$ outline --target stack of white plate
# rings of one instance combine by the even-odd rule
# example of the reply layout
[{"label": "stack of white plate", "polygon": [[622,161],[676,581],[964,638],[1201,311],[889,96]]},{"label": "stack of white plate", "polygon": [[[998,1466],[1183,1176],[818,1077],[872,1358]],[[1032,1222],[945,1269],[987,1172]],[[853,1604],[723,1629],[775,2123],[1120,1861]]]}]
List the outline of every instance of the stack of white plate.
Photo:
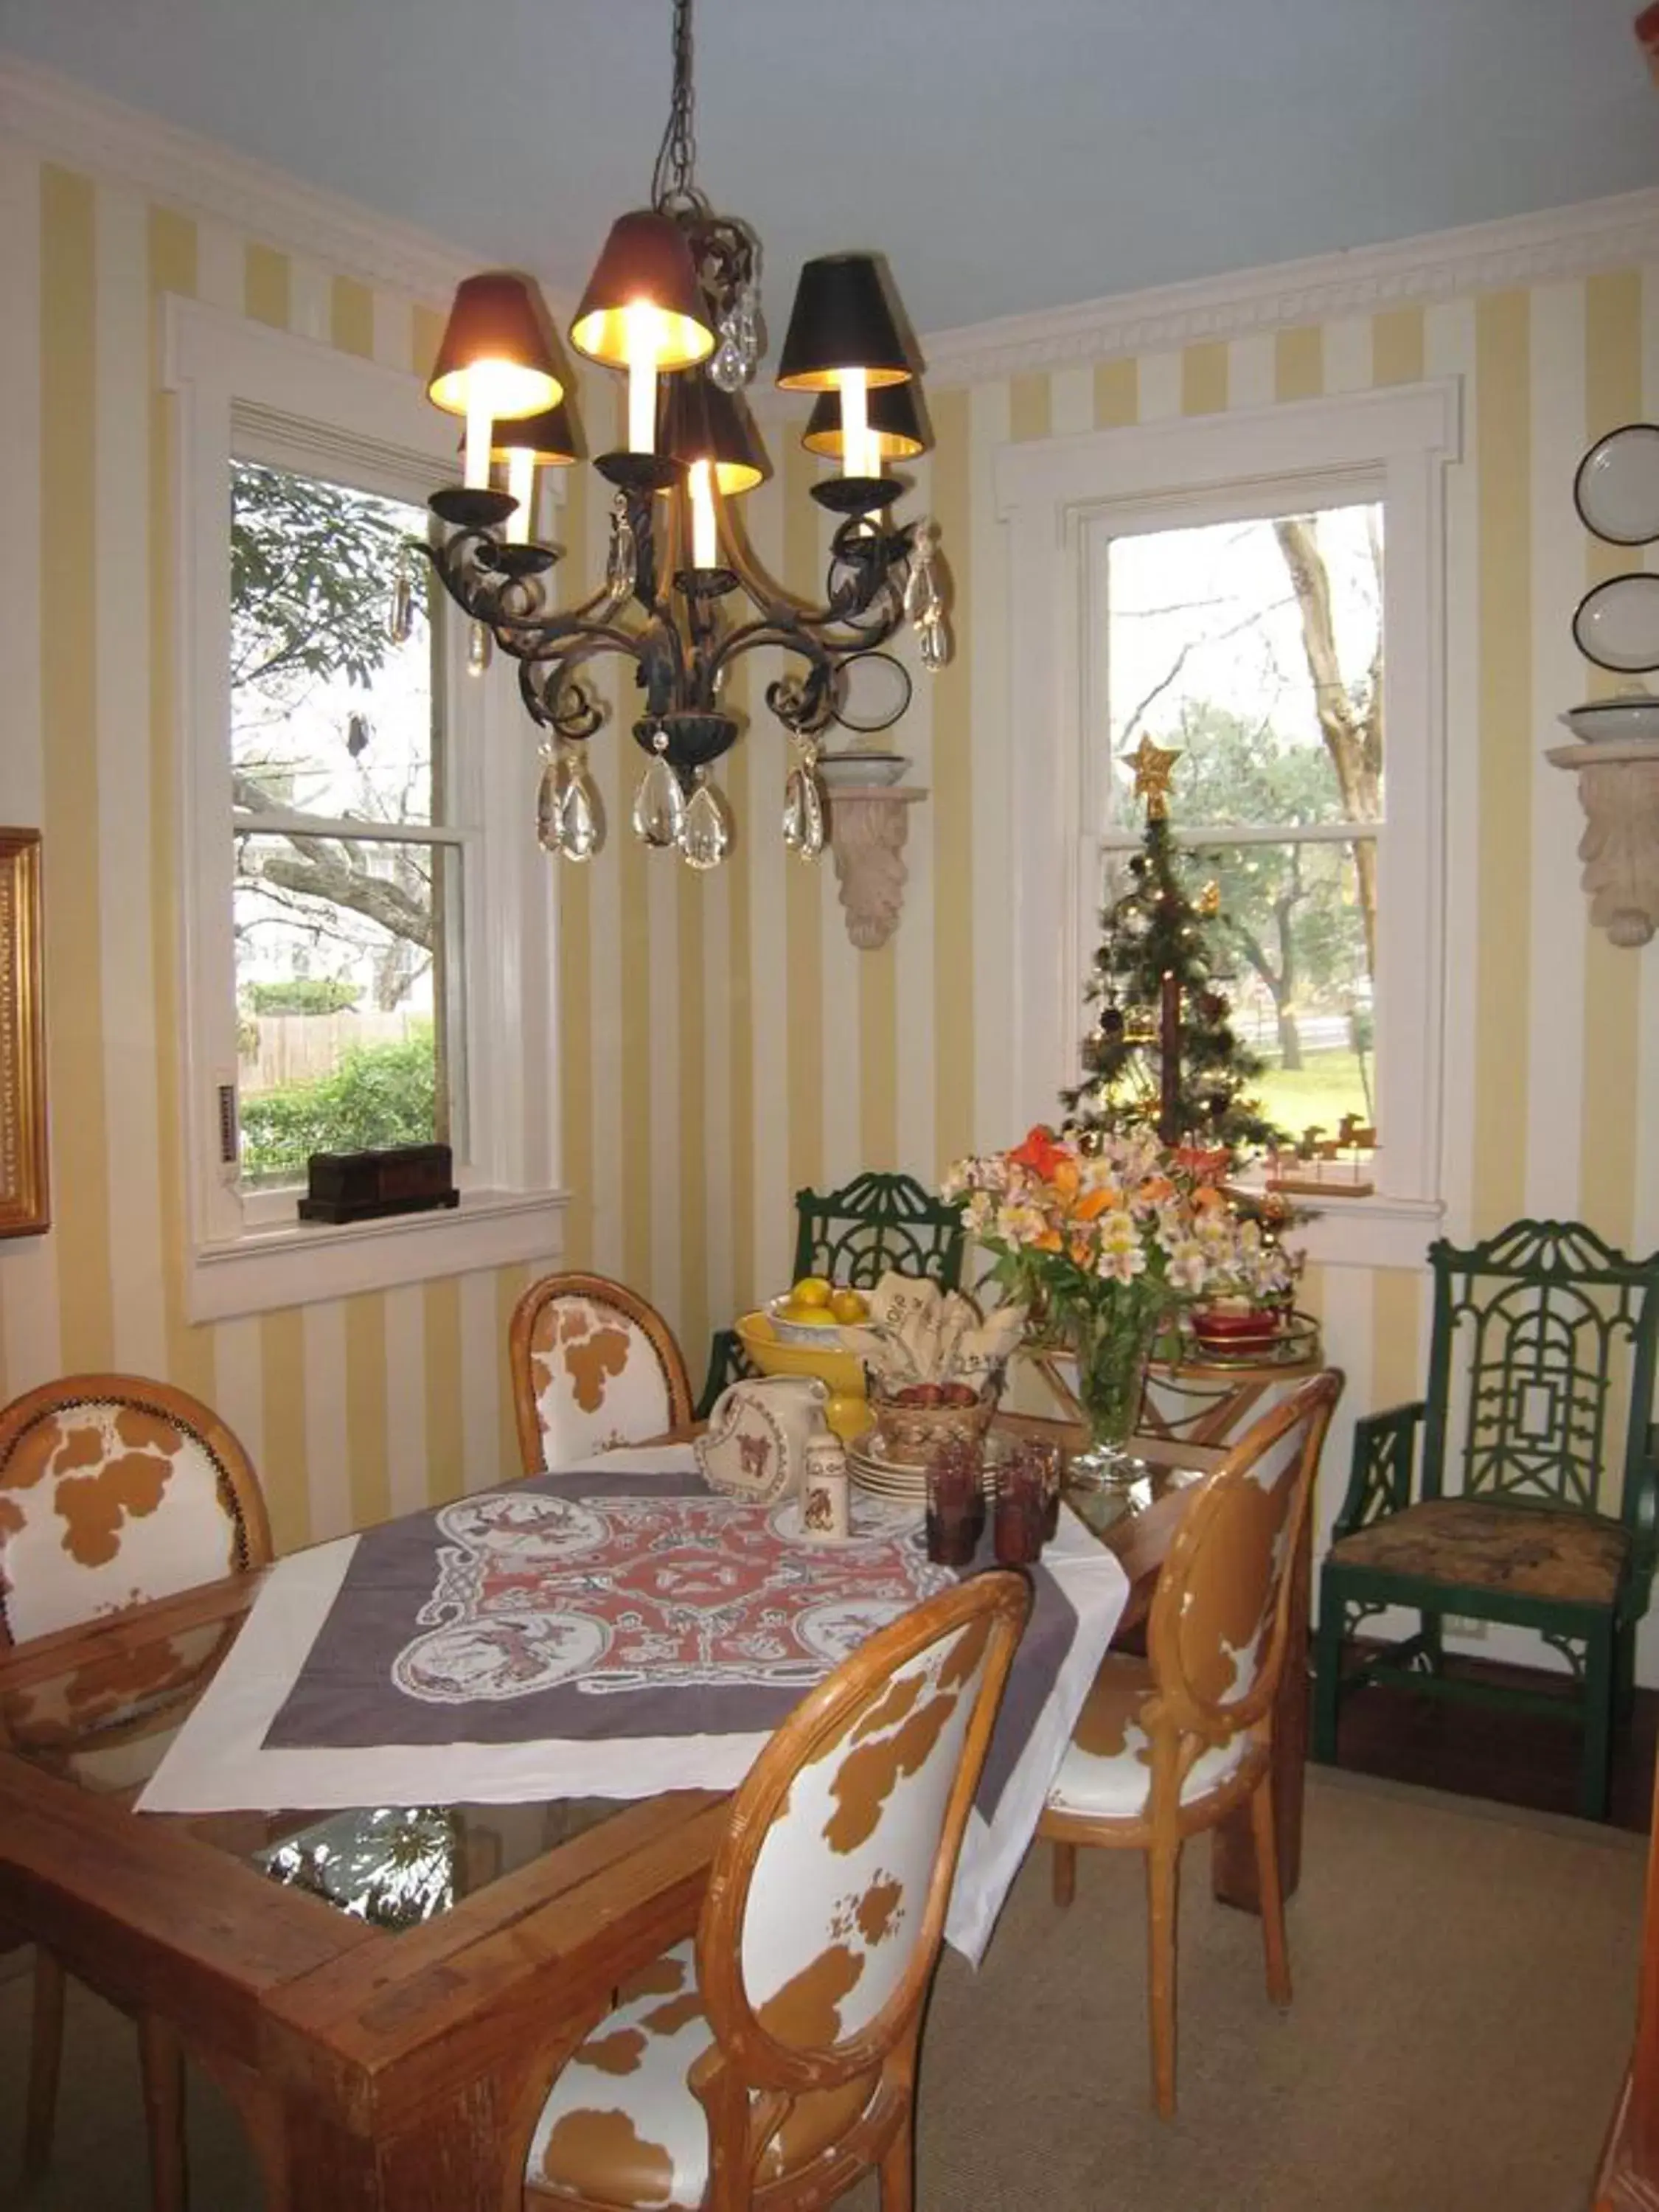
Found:
[{"label": "stack of white plate", "polygon": [[[925,1505],[927,1492],[927,1468],[887,1459],[881,1454],[872,1429],[850,1442],[846,1448],[848,1468],[853,1484],[871,1494],[920,1506]],[[1006,1441],[994,1432],[986,1438],[981,1486],[988,1496],[995,1495],[996,1469],[1006,1451]]]}]

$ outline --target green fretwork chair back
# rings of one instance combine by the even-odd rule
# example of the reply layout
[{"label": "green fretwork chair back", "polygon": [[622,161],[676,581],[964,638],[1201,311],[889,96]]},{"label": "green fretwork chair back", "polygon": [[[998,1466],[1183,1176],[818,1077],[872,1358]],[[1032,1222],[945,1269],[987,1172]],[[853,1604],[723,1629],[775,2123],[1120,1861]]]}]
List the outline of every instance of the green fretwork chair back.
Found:
[{"label": "green fretwork chair back", "polygon": [[[869,1291],[889,1271],[934,1279],[945,1288],[959,1288],[967,1240],[960,1208],[931,1193],[915,1179],[903,1173],[869,1171],[827,1194],[805,1187],[795,1194],[798,1226],[791,1280],[817,1273],[841,1284]],[[753,1371],[734,1329],[714,1334],[707,1378],[695,1413],[704,1419],[724,1388]]]},{"label": "green fretwork chair back", "polygon": [[[1430,1249],[1435,1296],[1426,1398],[1358,1421],[1350,1481],[1322,1577],[1315,1735],[1316,1756],[1334,1761],[1342,1698],[1365,1681],[1409,1681],[1427,1691],[1470,1694],[1561,1712],[1569,1697],[1584,1728],[1577,1808],[1589,1818],[1604,1817],[1611,1723],[1632,1696],[1636,1626],[1649,1602],[1659,1498],[1652,1413],[1659,1324],[1659,1255],[1632,1261],[1582,1224],[1521,1220],[1469,1249],[1440,1240]],[[1472,1683],[1447,1663],[1442,1635],[1446,1614],[1535,1629],[1568,1664],[1562,1695]],[[1417,1632],[1354,1660],[1348,1638],[1393,1606],[1418,1613]]]},{"label": "green fretwork chair back", "polygon": [[960,1206],[943,1201],[908,1175],[872,1171],[827,1194],[804,1188],[796,1193],[798,1231],[791,1279],[819,1273],[840,1284],[868,1291],[889,1271],[934,1280],[946,1289],[959,1287],[966,1239]]}]

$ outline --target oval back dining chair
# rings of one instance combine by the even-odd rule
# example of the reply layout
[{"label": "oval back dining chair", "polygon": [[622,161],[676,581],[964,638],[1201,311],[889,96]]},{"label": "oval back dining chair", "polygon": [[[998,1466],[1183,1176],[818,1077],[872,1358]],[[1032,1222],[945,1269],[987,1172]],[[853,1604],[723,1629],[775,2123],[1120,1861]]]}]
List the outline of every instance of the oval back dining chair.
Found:
[{"label": "oval back dining chair", "polygon": [[872,2167],[880,2171],[882,2212],[908,2212],[912,2204],[915,2075],[922,2017],[963,1835],[1009,1668],[1030,1606],[1030,1586],[1021,1573],[992,1570],[929,1600],[869,1638],[781,1723],[736,1794],[696,1933],[635,1977],[556,2078],[536,2122],[526,2173],[526,2212],[652,2206],[725,2212],[827,2205]]},{"label": "oval back dining chair", "polygon": [[[265,1565],[272,1551],[267,1510],[252,1463],[235,1435],[210,1409],[184,1391],[143,1377],[100,1373],[65,1376],[28,1391],[0,1411],[0,1649],[78,1624],[104,1611],[166,1596]],[[158,2021],[141,2017],[138,2025],[155,2212],[173,2212],[184,2203],[182,2058],[176,2041]],[[58,1959],[37,1945],[24,2146],[25,2175],[35,2176],[48,2164],[62,2059],[65,1976]],[[191,1674],[200,1656],[184,1636],[175,1642],[179,1673],[167,1682],[100,1686],[103,1698],[156,1698]],[[83,1725],[90,1710],[78,1705],[74,1717]]]},{"label": "oval back dining chair", "polygon": [[1205,1484],[1174,1540],[1160,1574],[1148,1622],[1146,1661],[1109,1658],[1098,1674],[1058,1770],[1037,1833],[1055,1844],[1054,1889],[1058,1904],[1072,1902],[1078,1844],[1139,1850],[1146,1855],[1149,1918],[1149,2002],[1154,2100],[1161,2116],[1172,2116],[1176,2100],[1176,1947],[1178,1869],[1183,1842],[1249,1802],[1255,1849],[1269,1996],[1282,2006],[1291,1996],[1271,1784],[1273,1715],[1287,1649],[1293,1571],[1326,1431],[1344,1378],[1330,1369],[1307,1380],[1251,1426]]},{"label": "oval back dining chair", "polygon": [[642,1441],[690,1425],[692,1395],[684,1356],[666,1322],[647,1302],[622,1285],[594,1273],[568,1272],[547,1275],[526,1289],[514,1309],[509,1328],[509,1358],[521,1462],[526,1475],[556,1468],[616,1444]]}]

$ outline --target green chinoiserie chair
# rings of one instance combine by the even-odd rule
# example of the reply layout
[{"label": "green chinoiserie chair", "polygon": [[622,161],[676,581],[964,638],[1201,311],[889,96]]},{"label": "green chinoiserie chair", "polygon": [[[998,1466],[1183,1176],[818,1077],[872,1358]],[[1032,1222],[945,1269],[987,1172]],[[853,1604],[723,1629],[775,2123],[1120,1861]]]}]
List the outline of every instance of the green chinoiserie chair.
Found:
[{"label": "green chinoiserie chair", "polygon": [[[870,1171],[828,1194],[804,1188],[795,1194],[798,1229],[790,1280],[820,1273],[844,1285],[869,1290],[889,1271],[932,1279],[945,1288],[959,1288],[966,1239],[961,1207],[941,1200],[908,1174]],[[708,1376],[696,1409],[697,1419],[707,1419],[715,1400],[729,1383],[753,1372],[735,1329],[714,1334]]]},{"label": "green chinoiserie chair", "polygon": [[[1358,1421],[1351,1478],[1322,1575],[1315,1713],[1315,1756],[1336,1761],[1341,1699],[1364,1682],[1389,1682],[1578,1717],[1583,1730],[1577,1810],[1587,1818],[1605,1818],[1611,1724],[1633,1693],[1635,1629],[1649,1602],[1659,1507],[1653,1400],[1659,1318],[1659,1255],[1631,1261],[1580,1224],[1522,1220],[1471,1249],[1437,1241],[1430,1250],[1435,1291],[1427,1398]],[[1534,1628],[1571,1671],[1563,1695],[1462,1680],[1445,1665],[1442,1631],[1447,1615]],[[1351,1654],[1346,1641],[1369,1619],[1396,1607],[1418,1613],[1419,1631],[1394,1644]]]}]

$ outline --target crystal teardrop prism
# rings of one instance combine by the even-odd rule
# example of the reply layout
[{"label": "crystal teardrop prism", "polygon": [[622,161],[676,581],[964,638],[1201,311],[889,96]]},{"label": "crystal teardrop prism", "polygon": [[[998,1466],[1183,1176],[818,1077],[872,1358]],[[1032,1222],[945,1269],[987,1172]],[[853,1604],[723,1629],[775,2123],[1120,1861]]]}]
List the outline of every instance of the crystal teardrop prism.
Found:
[{"label": "crystal teardrop prism", "polygon": [[686,801],[678,775],[665,756],[660,753],[649,763],[640,782],[633,806],[632,823],[635,834],[647,845],[659,848],[672,848],[681,842],[687,815]]},{"label": "crystal teardrop prism", "polygon": [[924,616],[918,626],[921,659],[924,667],[930,674],[939,673],[948,663],[951,656],[950,636],[941,612],[936,606]]},{"label": "crystal teardrop prism", "polygon": [[814,766],[808,765],[802,769],[802,836],[798,848],[803,859],[816,860],[821,854],[827,840],[828,805],[825,790]]},{"label": "crystal teardrop prism", "polygon": [[744,365],[741,350],[732,332],[732,325],[729,319],[721,323],[722,336],[709,362],[708,372],[710,381],[724,393],[732,394],[740,389],[744,381]]},{"label": "crystal teardrop prism", "polygon": [[565,857],[576,861],[586,861],[603,848],[607,829],[602,797],[583,763],[574,769],[565,788],[560,809],[560,848]]},{"label": "crystal teardrop prism", "polygon": [[799,850],[805,832],[805,801],[804,793],[805,771],[798,766],[791,769],[786,781],[782,821],[782,832],[785,844],[791,850]]},{"label": "crystal teardrop prism", "polygon": [[605,583],[608,595],[616,601],[625,598],[633,590],[636,574],[636,548],[635,532],[628,514],[626,496],[618,492],[613,500],[611,508],[611,529],[606,563]]},{"label": "crystal teardrop prism", "polygon": [[821,854],[826,839],[827,806],[823,786],[810,761],[792,769],[786,785],[783,831],[785,844],[805,859],[814,860]]},{"label": "crystal teardrop prism", "polygon": [[562,809],[573,774],[568,755],[560,748],[547,753],[538,787],[537,811],[537,832],[539,844],[550,854],[559,854],[563,845]]},{"label": "crystal teardrop prism", "polygon": [[411,635],[413,627],[413,581],[407,566],[400,563],[394,575],[386,618],[386,632],[390,641],[395,644],[405,643]]},{"label": "crystal teardrop prism", "polygon": [[469,629],[466,659],[467,672],[473,677],[482,677],[489,667],[493,656],[493,638],[488,625],[482,622],[474,620]]},{"label": "crystal teardrop prism", "polygon": [[681,853],[688,866],[702,872],[720,866],[732,847],[734,827],[729,809],[720,789],[701,775],[687,805],[680,843]]}]

